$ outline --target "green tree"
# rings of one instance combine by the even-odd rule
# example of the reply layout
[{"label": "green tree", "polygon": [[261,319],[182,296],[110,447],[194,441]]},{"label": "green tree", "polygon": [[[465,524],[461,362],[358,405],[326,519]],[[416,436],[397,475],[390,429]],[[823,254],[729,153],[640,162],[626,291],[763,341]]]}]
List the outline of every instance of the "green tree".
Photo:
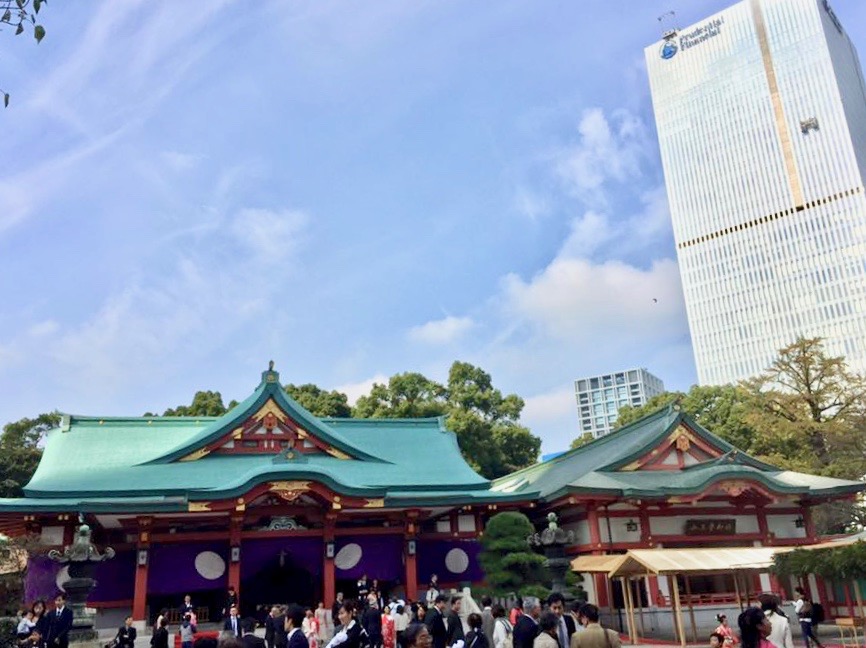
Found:
[{"label": "green tree", "polygon": [[[231,401],[226,407],[223,403],[221,392],[208,390],[196,392],[190,405],[182,405],[165,410],[162,416],[171,416],[194,417],[199,416],[216,417],[224,415],[228,411],[237,405],[237,401]],[[154,414],[149,413],[145,413],[145,416],[154,416]]]},{"label": "green tree", "polygon": [[357,401],[352,414],[360,418],[419,418],[441,416],[448,412],[445,396],[445,388],[440,384],[427,378],[419,373],[410,372],[393,375],[386,386],[375,382],[369,395],[361,396]]},{"label": "green tree", "polygon": [[37,467],[42,454],[39,445],[46,432],[60,423],[60,414],[56,412],[41,414],[34,419],[26,418],[6,424],[0,437],[0,497],[21,497],[23,493],[23,486],[29,482]]},{"label": "green tree", "polygon": [[[31,27],[37,44],[45,37],[45,27],[36,22],[36,17],[46,0],[0,0],[0,30],[4,26],[13,27],[15,35],[20,35]],[[8,107],[10,99],[10,94],[0,89],[4,107]]]},{"label": "green tree", "polygon": [[583,446],[593,441],[594,437],[591,432],[587,432],[576,438],[572,441],[570,445],[570,449],[575,449]]},{"label": "green tree", "polygon": [[502,512],[491,517],[486,526],[484,534],[481,539],[482,548],[478,558],[486,577],[486,582],[495,595],[506,595],[512,593],[521,593],[524,588],[548,584],[548,576],[544,564],[544,558],[530,549],[526,539],[535,531],[529,519],[520,512]]},{"label": "green tree", "polygon": [[740,386],[733,385],[711,386],[701,386],[695,385],[687,393],[679,392],[666,392],[650,399],[645,405],[638,407],[626,406],[620,409],[617,415],[616,428],[624,426],[674,402],[678,402],[683,411],[689,414],[701,425],[735,446],[747,452],[751,452],[756,430],[747,422],[747,414],[753,405],[748,391]]},{"label": "green tree", "polygon": [[391,377],[387,385],[375,383],[369,395],[359,397],[352,415],[361,418],[414,418],[438,416],[447,416],[446,426],[456,434],[463,457],[484,477],[494,478],[536,462],[540,448],[540,439],[532,435],[527,428],[519,424],[519,418],[525,402],[515,394],[504,395],[494,388],[490,374],[466,362],[454,362],[450,369],[447,385],[443,385],[418,373],[402,373]]},{"label": "green tree", "polygon": [[288,384],[284,388],[286,393],[303,407],[314,415],[320,417],[333,417],[346,418],[351,416],[352,410],[348,403],[348,397],[343,393],[335,390],[329,391],[324,390],[313,384],[301,385]]},{"label": "green tree", "polygon": [[831,357],[825,352],[821,338],[802,338],[780,350],[777,358],[763,374],[742,384],[752,398],[746,419],[748,424],[760,433],[755,436],[752,446],[754,452],[779,466],[826,476],[848,479],[862,479],[866,471],[866,429],[863,424],[866,413],[866,382],[863,377],[849,371],[843,357]]}]

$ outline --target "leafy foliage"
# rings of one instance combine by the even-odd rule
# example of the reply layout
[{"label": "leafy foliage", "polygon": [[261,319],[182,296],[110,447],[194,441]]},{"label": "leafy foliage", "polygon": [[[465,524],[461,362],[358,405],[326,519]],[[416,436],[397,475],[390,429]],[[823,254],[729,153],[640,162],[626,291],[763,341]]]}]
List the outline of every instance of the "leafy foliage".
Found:
[{"label": "leafy foliage", "polygon": [[526,516],[516,512],[504,512],[494,515],[488,522],[481,540],[482,549],[478,558],[485,575],[488,586],[496,595],[506,595],[510,593],[519,593],[529,586],[543,586],[548,580],[543,557],[530,549],[526,539],[536,531]]},{"label": "leafy foliage", "polygon": [[5,425],[0,440],[0,497],[21,497],[23,493],[23,486],[27,484],[37,468],[42,452],[39,445],[45,433],[60,423],[60,416],[57,412],[41,414],[34,419],[26,418]]},{"label": "leafy foliage", "polygon": [[348,403],[348,397],[343,393],[336,390],[326,391],[313,384],[297,385],[289,384],[284,387],[286,393],[308,411],[319,417],[333,417],[346,418],[351,416],[352,410]]},{"label": "leafy foliage", "polygon": [[834,548],[813,550],[799,549],[789,552],[774,555],[773,571],[784,576],[805,577],[812,573],[823,578],[845,581],[856,580],[866,578],[866,542],[859,541],[854,543]]},{"label": "leafy foliage", "polygon": [[570,449],[575,449],[583,446],[593,441],[594,437],[591,432],[587,432],[573,440],[570,445]]},{"label": "leafy foliage", "polygon": [[[165,410],[162,416],[182,416],[186,417],[205,416],[212,417],[221,416],[238,404],[237,401],[231,401],[226,407],[223,403],[222,397],[219,391],[197,391],[190,405],[182,405]],[[145,413],[145,416],[155,416],[151,413]]]},{"label": "leafy foliage", "polygon": [[[625,425],[675,401],[703,426],[745,452],[779,468],[844,479],[861,480],[866,474],[866,382],[864,378],[849,371],[843,358],[826,355],[820,338],[801,338],[781,349],[772,365],[761,375],[736,385],[693,387],[686,393],[666,393],[651,399],[644,407],[620,409],[617,425]],[[834,503],[817,508],[815,523],[822,532],[841,532],[854,523],[862,526],[866,519],[863,508],[849,503]]]},{"label": "leafy foliage", "polygon": [[391,377],[386,385],[377,383],[372,386],[370,394],[359,398],[353,411],[354,416],[362,418],[413,418],[439,416],[447,416],[446,426],[455,432],[463,456],[479,473],[488,478],[494,478],[534,463],[537,459],[541,440],[518,422],[525,402],[515,394],[503,395],[501,391],[493,387],[491,375],[470,363],[455,361],[450,368],[447,386],[443,385],[418,373],[402,373]]},{"label": "leafy foliage", "polygon": [[[19,607],[23,605],[25,596],[24,581],[27,565],[27,557],[35,555],[44,551],[44,546],[40,542],[39,536],[34,534],[10,538],[0,534],[0,563],[7,567],[17,562],[17,569],[11,569],[6,573],[0,575],[0,617],[7,616],[11,617],[17,613]],[[5,626],[0,625],[0,632],[5,631]],[[0,648],[4,645],[0,639]]]},{"label": "leafy foliage", "polygon": [[[32,25],[33,36],[37,44],[41,42],[46,33],[44,26],[36,22],[37,15],[47,0],[0,0],[0,30],[3,26],[14,27],[14,35],[20,35]],[[4,107],[8,107],[10,99],[10,94],[0,89]]]}]

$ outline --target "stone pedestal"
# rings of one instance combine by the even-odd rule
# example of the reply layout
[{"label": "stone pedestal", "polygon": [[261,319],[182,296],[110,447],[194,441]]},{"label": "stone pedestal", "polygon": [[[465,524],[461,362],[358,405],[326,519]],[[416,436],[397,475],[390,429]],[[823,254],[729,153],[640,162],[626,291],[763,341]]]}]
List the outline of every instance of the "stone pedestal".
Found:
[{"label": "stone pedestal", "polygon": [[90,528],[82,523],[76,530],[75,539],[72,545],[64,547],[63,552],[53,550],[48,554],[51,559],[59,563],[68,565],[70,579],[63,585],[73,617],[73,624],[69,636],[70,646],[77,648],[101,648],[97,632],[94,627],[94,616],[86,609],[87,598],[96,585],[93,575],[96,564],[114,557],[114,549],[108,548],[101,554],[90,541]]}]

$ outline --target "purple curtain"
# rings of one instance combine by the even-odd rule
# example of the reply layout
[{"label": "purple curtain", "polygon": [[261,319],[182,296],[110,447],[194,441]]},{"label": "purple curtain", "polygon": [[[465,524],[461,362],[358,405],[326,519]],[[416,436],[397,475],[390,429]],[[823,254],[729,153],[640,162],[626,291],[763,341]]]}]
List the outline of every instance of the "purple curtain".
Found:
[{"label": "purple curtain", "polygon": [[371,579],[390,581],[404,580],[403,538],[400,536],[378,536],[340,537],[336,543],[336,557],[335,562],[337,579],[358,578],[365,574]]},{"label": "purple curtain", "polygon": [[[134,590],[135,551],[120,551],[112,560],[98,564],[93,574],[97,584],[88,601],[97,603],[111,601],[132,600]],[[52,600],[60,591],[57,585],[57,578],[63,566],[42,555],[30,559],[25,580],[25,599],[29,603],[38,599]]]},{"label": "purple curtain", "polygon": [[307,571],[314,576],[321,576],[323,569],[324,545],[322,538],[310,537],[284,538],[268,538],[247,540],[243,541],[241,551],[241,579],[244,580],[252,577],[269,564],[280,560],[281,552],[285,564],[292,564]]},{"label": "purple curtain", "polygon": [[417,558],[419,586],[424,587],[433,573],[437,574],[440,582],[460,582],[467,581],[475,583],[481,582],[484,578],[484,573],[478,562],[478,554],[481,548],[479,543],[474,540],[419,540],[417,547]]},{"label": "purple curtain", "polygon": [[206,542],[202,543],[162,544],[150,548],[148,579],[148,595],[175,594],[226,588],[228,579],[229,549],[228,542]]}]

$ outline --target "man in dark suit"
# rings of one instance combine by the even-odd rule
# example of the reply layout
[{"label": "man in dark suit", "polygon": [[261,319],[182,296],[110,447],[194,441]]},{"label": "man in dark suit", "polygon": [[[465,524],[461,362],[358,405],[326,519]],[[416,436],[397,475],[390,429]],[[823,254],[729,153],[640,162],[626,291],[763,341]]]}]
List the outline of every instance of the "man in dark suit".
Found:
[{"label": "man in dark suit", "polygon": [[382,630],[382,618],[379,610],[377,597],[374,593],[370,593],[367,597],[367,608],[363,613],[361,617],[361,625],[364,629],[369,637],[371,648],[379,648],[383,645]]},{"label": "man in dark suit", "polygon": [[250,618],[245,618],[242,623],[243,633],[241,640],[245,648],[265,648],[265,641],[254,634],[256,623],[254,619]]},{"label": "man in dark suit", "polygon": [[532,648],[535,640],[539,633],[538,619],[541,612],[541,607],[539,599],[532,597],[524,597],[523,602],[523,611],[513,629],[513,640],[514,648]]},{"label": "man in dark suit", "polygon": [[[275,621],[280,614],[280,608],[274,605],[265,620],[265,643],[268,648],[275,648],[276,646],[275,640],[277,634],[277,630]],[[284,632],[282,626],[280,626],[280,633]]]},{"label": "man in dark suit", "polygon": [[557,617],[558,622],[557,631],[557,636],[562,647],[570,646],[570,640],[576,629],[574,620],[569,614],[565,614],[565,600],[562,594],[558,592],[554,592],[548,598],[548,604],[549,608]]},{"label": "man in dark suit", "polygon": [[68,648],[69,642],[69,633],[72,627],[73,621],[73,613],[71,609],[66,606],[66,594],[59,594],[55,600],[55,609],[50,613],[48,637],[46,642],[49,648]]},{"label": "man in dark suit", "polygon": [[432,648],[446,648],[448,633],[446,622],[444,617],[444,613],[449,597],[440,593],[435,599],[434,605],[430,608],[424,618],[424,621],[428,628],[432,641]]},{"label": "man in dark suit", "polygon": [[302,626],[305,616],[305,612],[303,608],[297,605],[291,605],[287,611],[285,617],[285,629],[288,639],[287,648],[309,648],[309,643],[302,630]]},{"label": "man in dark suit", "polygon": [[447,631],[446,646],[453,646],[455,642],[464,640],[464,633],[462,621],[460,617],[460,612],[462,601],[461,596],[453,596],[450,601],[450,609],[447,613]]},{"label": "man in dark suit", "polygon": [[226,632],[230,632],[236,637],[240,637],[242,632],[241,621],[238,615],[237,607],[233,606],[229,609],[229,616],[224,620],[223,629]]},{"label": "man in dark suit", "polygon": [[133,627],[133,616],[127,616],[123,625],[119,629],[115,639],[115,641],[117,648],[134,648],[137,635],[136,627]]}]

